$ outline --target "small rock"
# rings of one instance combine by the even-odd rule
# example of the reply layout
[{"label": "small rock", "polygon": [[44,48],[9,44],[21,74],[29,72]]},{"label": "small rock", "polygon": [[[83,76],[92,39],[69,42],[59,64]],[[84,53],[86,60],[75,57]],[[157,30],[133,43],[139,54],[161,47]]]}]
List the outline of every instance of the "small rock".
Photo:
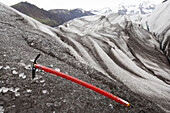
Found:
[{"label": "small rock", "polygon": [[60,69],[59,68],[55,68],[55,70],[60,72]]},{"label": "small rock", "polygon": [[29,60],[32,62],[34,62],[34,59]]},{"label": "small rock", "polygon": [[16,92],[21,88],[15,88],[14,92],[15,91]]},{"label": "small rock", "polygon": [[108,105],[113,109],[113,105],[111,104]]},{"label": "small rock", "polygon": [[46,103],[46,104],[48,107],[53,106],[53,103]]},{"label": "small rock", "polygon": [[15,70],[14,70],[11,72],[15,75],[19,73]]},{"label": "small rock", "polygon": [[0,103],[0,106],[5,104],[4,103],[2,100]]},{"label": "small rock", "polygon": [[63,102],[66,102],[66,99],[63,99]]},{"label": "small rock", "polygon": [[35,45],[33,44],[35,43],[31,43],[31,46]]},{"label": "small rock", "polygon": [[0,113],[4,113],[4,109],[3,106],[0,106]]},{"label": "small rock", "polygon": [[18,64],[28,70],[32,69],[31,68],[31,65],[29,64],[27,65],[23,63],[18,63]]},{"label": "small rock", "polygon": [[14,108],[16,106],[14,105],[10,106]]},{"label": "small rock", "polygon": [[11,68],[12,70],[16,70],[18,68]]},{"label": "small rock", "polygon": [[17,97],[21,95],[19,94],[21,93],[17,92],[20,88],[18,88],[16,87],[12,92],[16,93],[15,94],[16,97],[17,95]]},{"label": "small rock", "polygon": [[29,64],[30,65],[26,65],[25,68],[26,69],[30,70],[31,69],[31,65]]},{"label": "small rock", "polygon": [[42,90],[42,93],[45,94],[47,93],[47,90]]},{"label": "small rock", "polygon": [[19,76],[20,77],[24,79],[26,78],[26,74],[25,76],[24,73],[20,73]]},{"label": "small rock", "polygon": [[1,89],[0,87],[0,93],[3,92],[4,93],[8,92],[9,88],[2,87]]},{"label": "small rock", "polygon": [[15,92],[15,96],[18,96],[16,97],[20,96],[20,93],[19,92]]},{"label": "small rock", "polygon": [[45,81],[46,80],[41,80],[40,83],[44,83]]},{"label": "small rock", "polygon": [[11,87],[7,89],[10,90],[8,91],[15,92],[14,88],[12,87]]},{"label": "small rock", "polygon": [[6,70],[7,69],[11,69],[9,68],[11,67],[7,66],[3,68]]},{"label": "small rock", "polygon": [[60,107],[62,104],[62,102],[60,101],[55,101],[54,104],[55,107]]},{"label": "small rock", "polygon": [[25,90],[30,93],[31,92],[33,91],[30,89]]}]

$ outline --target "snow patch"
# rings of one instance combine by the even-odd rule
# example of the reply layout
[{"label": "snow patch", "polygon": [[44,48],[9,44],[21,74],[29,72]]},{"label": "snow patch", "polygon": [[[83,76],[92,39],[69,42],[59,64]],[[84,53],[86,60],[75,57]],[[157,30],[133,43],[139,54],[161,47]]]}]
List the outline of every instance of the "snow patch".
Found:
[{"label": "snow patch", "polygon": [[25,79],[26,77],[27,76],[23,73],[21,73],[20,72],[19,77]]},{"label": "snow patch", "polygon": [[0,93],[7,93],[9,91],[13,92],[14,94],[15,92],[15,96],[20,96],[20,93],[17,91],[21,88],[15,87],[17,88],[9,87],[11,88],[1,87],[0,89]]}]

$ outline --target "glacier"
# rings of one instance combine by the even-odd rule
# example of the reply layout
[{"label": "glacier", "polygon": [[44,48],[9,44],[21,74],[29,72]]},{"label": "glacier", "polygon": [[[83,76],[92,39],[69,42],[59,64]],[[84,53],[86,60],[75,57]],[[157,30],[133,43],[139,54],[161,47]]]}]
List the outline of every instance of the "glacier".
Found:
[{"label": "glacier", "polygon": [[152,32],[152,34],[156,35],[157,38],[156,39],[161,43],[160,47],[162,51],[163,50],[165,55],[166,55],[170,62],[170,22],[169,24],[170,16],[169,12],[170,10],[170,2],[169,0],[157,6],[153,13],[152,13],[142,20],[142,24],[146,29],[146,24],[144,23],[148,22],[148,27],[149,25],[150,32]]}]

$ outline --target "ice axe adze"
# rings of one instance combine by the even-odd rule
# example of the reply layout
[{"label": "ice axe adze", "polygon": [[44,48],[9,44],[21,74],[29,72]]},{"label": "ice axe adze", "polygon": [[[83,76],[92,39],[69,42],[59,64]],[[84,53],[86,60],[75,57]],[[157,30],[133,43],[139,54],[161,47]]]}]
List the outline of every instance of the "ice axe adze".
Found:
[{"label": "ice axe adze", "polygon": [[130,104],[130,103],[110,93],[104,90],[97,87],[86,82],[71,76],[55,70],[44,66],[36,63],[36,61],[40,56],[40,54],[38,54],[34,61],[32,71],[32,79],[36,78],[35,77],[36,68],[40,69],[45,71],[56,75],[64,78],[74,82],[81,85],[93,90],[112,99],[124,105],[129,106]]}]

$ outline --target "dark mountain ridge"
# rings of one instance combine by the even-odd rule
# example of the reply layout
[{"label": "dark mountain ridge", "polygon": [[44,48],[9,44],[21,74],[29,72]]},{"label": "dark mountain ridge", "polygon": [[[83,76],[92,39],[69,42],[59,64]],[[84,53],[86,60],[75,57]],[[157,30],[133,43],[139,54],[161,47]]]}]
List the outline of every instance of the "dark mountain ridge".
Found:
[{"label": "dark mountain ridge", "polygon": [[60,16],[60,18],[64,19],[62,20],[66,22],[67,21],[72,20],[72,19],[81,17],[86,16],[95,15],[91,13],[91,12],[83,10],[83,9],[78,8],[76,9],[71,10],[63,9],[52,9],[48,11],[50,12],[59,16]]},{"label": "dark mountain ridge", "polygon": [[47,11],[43,9],[41,9],[34,5],[27,2],[21,2],[17,4],[10,6],[17,10],[24,14],[25,14],[39,21],[44,24],[54,27],[55,27],[62,24],[67,21],[71,20],[75,18],[84,16],[93,15],[92,13],[85,11],[84,11],[80,9],[66,10],[68,9],[58,9]]}]

